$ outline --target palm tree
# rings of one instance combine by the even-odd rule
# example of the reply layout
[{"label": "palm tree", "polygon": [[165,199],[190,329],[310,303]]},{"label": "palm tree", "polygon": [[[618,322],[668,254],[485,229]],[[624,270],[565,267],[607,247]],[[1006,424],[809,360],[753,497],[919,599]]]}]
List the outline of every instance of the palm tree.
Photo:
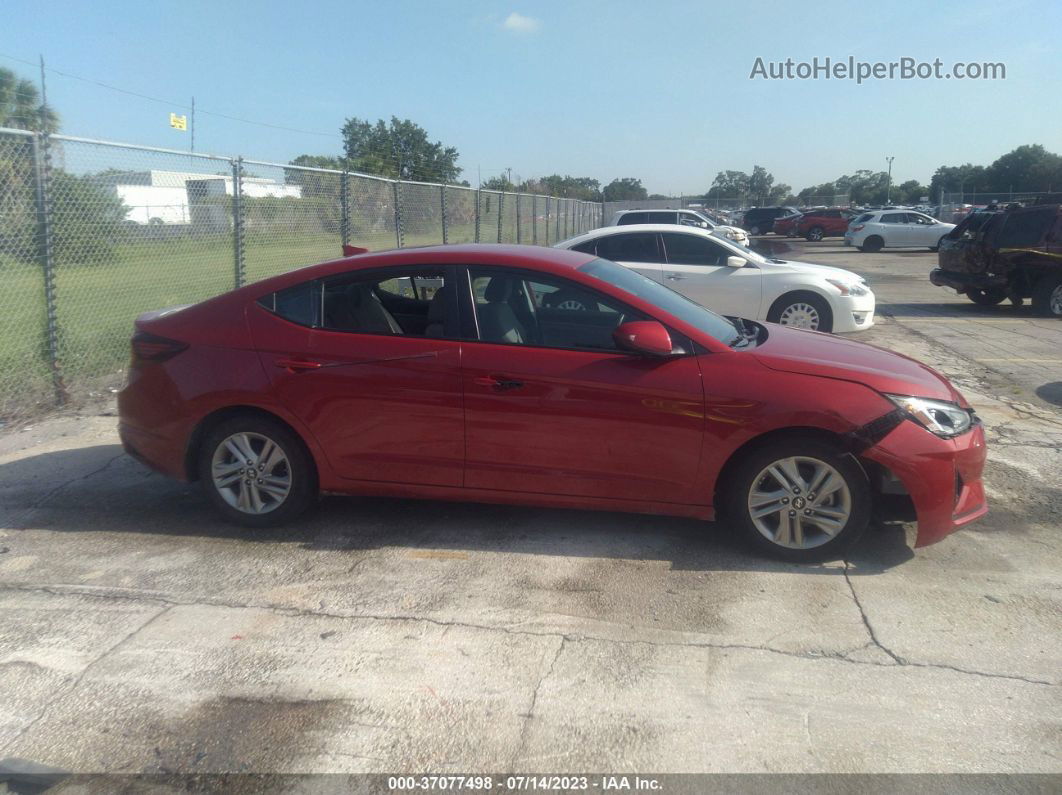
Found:
[{"label": "palm tree", "polygon": [[51,108],[41,104],[38,90],[30,80],[20,78],[11,70],[0,67],[0,127],[42,131],[52,133],[59,128],[59,118],[57,113]]}]

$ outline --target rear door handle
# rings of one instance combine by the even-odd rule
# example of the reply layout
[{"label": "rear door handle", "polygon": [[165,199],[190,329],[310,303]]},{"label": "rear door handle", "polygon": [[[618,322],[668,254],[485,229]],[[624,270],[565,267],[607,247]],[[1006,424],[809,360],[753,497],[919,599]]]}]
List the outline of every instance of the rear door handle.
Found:
[{"label": "rear door handle", "polygon": [[484,377],[478,377],[474,378],[474,383],[480,386],[490,387],[498,391],[505,391],[519,388],[523,386],[523,382],[506,378],[501,376],[486,376]]},{"label": "rear door handle", "polygon": [[274,362],[277,367],[283,368],[293,372],[300,372],[318,369],[323,366],[321,362],[309,360],[287,359],[279,359]]},{"label": "rear door handle", "polygon": [[666,275],[666,279],[673,280],[682,280],[686,278],[685,276],[680,274],[674,273],[670,273]]}]

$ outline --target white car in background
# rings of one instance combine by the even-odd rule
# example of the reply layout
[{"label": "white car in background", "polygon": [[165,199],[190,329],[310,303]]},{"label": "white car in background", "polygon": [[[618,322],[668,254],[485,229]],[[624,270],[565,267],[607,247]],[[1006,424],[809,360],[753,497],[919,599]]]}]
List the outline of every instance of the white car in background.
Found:
[{"label": "white car in background", "polygon": [[855,246],[865,252],[876,252],[885,247],[926,247],[933,251],[937,250],[942,240],[956,225],[942,222],[922,213],[910,210],[893,209],[869,211],[855,218],[850,224],[843,239],[846,246]]},{"label": "white car in background", "polygon": [[701,213],[691,209],[674,210],[666,209],[663,210],[626,210],[616,211],[607,226],[646,224],[679,224],[707,230],[718,236],[726,238],[745,246],[749,245],[749,234],[740,227],[719,224]]},{"label": "white car in background", "polygon": [[868,329],[874,322],[875,296],[860,275],[839,268],[765,257],[739,244],[694,227],[663,224],[603,227],[554,245],[611,260],[639,272],[719,314],[821,331],[850,332]]}]

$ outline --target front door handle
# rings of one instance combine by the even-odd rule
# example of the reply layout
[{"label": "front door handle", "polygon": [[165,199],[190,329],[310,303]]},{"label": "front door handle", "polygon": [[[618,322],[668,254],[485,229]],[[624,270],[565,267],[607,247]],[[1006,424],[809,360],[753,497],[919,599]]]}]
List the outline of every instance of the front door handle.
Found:
[{"label": "front door handle", "polygon": [[686,278],[685,276],[680,274],[674,273],[670,273],[666,275],[666,279],[673,280],[682,280]]},{"label": "front door handle", "polygon": [[480,386],[489,387],[497,391],[505,391],[519,388],[523,386],[523,382],[506,378],[501,376],[487,376],[483,377],[475,377],[474,383]]},{"label": "front door handle", "polygon": [[283,368],[293,372],[303,372],[318,369],[323,366],[321,362],[309,360],[289,359],[279,359],[274,362],[277,367]]}]

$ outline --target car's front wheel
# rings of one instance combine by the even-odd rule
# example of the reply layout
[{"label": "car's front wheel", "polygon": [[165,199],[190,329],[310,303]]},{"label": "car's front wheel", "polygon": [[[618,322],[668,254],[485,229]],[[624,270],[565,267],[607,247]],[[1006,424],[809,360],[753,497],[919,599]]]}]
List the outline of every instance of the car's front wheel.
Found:
[{"label": "car's front wheel", "polygon": [[785,295],[774,302],[767,314],[767,321],[797,328],[827,332],[832,331],[832,313],[826,300],[812,293],[798,292]]},{"label": "car's front wheel", "polygon": [[824,236],[824,229],[818,225],[808,230],[805,236],[808,241],[814,242],[821,241]]},{"label": "car's front wheel", "polygon": [[282,424],[264,417],[249,414],[228,419],[215,426],[207,435],[200,448],[198,464],[199,477],[209,499],[227,520],[246,526],[261,527],[280,525],[297,517],[315,501],[317,495],[316,476],[311,457],[300,439]]},{"label": "car's front wheel", "polygon": [[741,460],[726,485],[729,491],[725,496],[727,518],[735,524],[747,542],[776,557],[797,562],[812,562],[838,558],[861,535],[870,520],[871,496],[866,474],[855,459],[827,442],[813,437],[791,437],[781,442],[756,449]]}]

